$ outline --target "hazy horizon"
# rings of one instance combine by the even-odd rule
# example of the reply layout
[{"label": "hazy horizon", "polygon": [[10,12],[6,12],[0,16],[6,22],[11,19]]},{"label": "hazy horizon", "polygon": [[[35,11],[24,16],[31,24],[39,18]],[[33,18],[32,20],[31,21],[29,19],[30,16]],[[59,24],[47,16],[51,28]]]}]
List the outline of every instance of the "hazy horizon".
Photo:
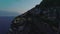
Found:
[{"label": "hazy horizon", "polygon": [[[11,17],[14,13],[14,15],[19,15],[29,10],[38,4],[41,4],[39,3],[43,0],[0,0],[0,16],[5,16],[7,15],[8,17],[10,15]],[[3,11],[5,12],[1,12],[1,10]],[[7,11],[7,12],[6,13],[6,11]],[[7,13],[8,13],[9,14],[7,14]],[[12,14],[11,15],[11,13],[12,13]],[[17,14],[15,14],[15,13],[16,13]],[[5,14],[6,14],[6,15],[5,15]]]}]

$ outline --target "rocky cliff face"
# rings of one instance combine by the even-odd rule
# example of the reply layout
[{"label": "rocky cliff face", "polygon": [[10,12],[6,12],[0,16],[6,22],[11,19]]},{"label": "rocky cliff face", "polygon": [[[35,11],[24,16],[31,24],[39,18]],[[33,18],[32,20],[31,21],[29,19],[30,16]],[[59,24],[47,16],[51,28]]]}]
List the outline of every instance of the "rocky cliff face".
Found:
[{"label": "rocky cliff face", "polygon": [[[51,29],[51,31],[57,32],[58,31],[58,24],[59,24],[58,18],[59,19],[59,12],[60,10],[57,9],[60,9],[60,8],[58,8],[58,6],[55,7],[55,6],[53,7],[53,6],[47,7],[45,6],[44,7],[40,4],[40,5],[36,5],[35,7],[27,11],[27,12],[24,13],[24,14],[22,14],[16,17],[12,22],[13,24],[12,25],[11,28],[13,28],[13,30],[17,31],[18,29],[22,31],[24,28],[23,27],[26,25],[28,29],[28,25],[29,25],[29,28],[31,26],[32,23],[34,25],[35,24],[35,26],[37,25],[40,28],[46,24],[46,27],[44,28],[44,27],[42,29],[44,29],[46,31],[48,27],[50,28],[48,30]],[[50,26],[47,26],[47,24]],[[12,31],[12,29],[9,30]],[[21,25],[23,25],[22,27]],[[42,23],[42,24],[39,23]],[[26,24],[26,23],[28,23]],[[41,26],[41,25],[43,25]],[[19,27],[17,28],[17,27]],[[46,28],[46,30],[45,29]],[[41,6],[40,5],[41,5]],[[42,8],[42,9],[41,8]],[[25,25],[24,25],[25,24]],[[20,26],[21,26],[21,27]],[[36,27],[35,27],[36,28]],[[42,30],[41,30],[42,31]]]},{"label": "rocky cliff face", "polygon": [[[56,8],[52,7],[51,7],[44,9],[40,9],[40,6],[39,8],[40,5],[36,5],[35,7],[23,14],[15,18],[20,18],[20,16],[27,17],[28,18],[29,17],[33,18],[34,17],[38,18],[37,19],[49,24],[52,28],[53,25],[56,29],[56,31],[58,27],[57,18],[57,12],[55,11],[59,8],[54,7]],[[34,18],[34,19],[35,19],[36,18]],[[36,19],[36,21],[37,21],[37,20]]]}]

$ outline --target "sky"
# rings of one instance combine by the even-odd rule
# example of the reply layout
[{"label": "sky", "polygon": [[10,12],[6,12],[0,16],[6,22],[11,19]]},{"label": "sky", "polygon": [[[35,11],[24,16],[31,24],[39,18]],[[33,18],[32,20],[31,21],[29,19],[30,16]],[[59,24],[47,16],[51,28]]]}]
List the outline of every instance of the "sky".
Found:
[{"label": "sky", "polygon": [[21,14],[29,10],[34,7],[42,1],[43,0],[0,0],[0,16],[12,16]]}]

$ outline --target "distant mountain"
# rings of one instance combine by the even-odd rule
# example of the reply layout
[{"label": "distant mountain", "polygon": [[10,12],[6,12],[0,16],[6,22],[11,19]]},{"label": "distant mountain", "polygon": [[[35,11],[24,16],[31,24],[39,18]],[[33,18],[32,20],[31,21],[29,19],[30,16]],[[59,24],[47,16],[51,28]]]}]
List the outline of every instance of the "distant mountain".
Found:
[{"label": "distant mountain", "polygon": [[6,34],[7,33],[10,26],[11,22],[16,16],[0,16],[0,34]]}]

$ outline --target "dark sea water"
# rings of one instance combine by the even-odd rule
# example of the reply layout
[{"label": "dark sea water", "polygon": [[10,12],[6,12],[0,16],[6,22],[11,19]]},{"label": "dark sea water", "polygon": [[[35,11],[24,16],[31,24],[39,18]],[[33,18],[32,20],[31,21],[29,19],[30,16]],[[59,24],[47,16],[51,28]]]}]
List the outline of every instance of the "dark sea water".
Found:
[{"label": "dark sea water", "polygon": [[0,16],[0,34],[7,34],[9,28],[11,24],[11,21],[16,17],[14,16]]}]

